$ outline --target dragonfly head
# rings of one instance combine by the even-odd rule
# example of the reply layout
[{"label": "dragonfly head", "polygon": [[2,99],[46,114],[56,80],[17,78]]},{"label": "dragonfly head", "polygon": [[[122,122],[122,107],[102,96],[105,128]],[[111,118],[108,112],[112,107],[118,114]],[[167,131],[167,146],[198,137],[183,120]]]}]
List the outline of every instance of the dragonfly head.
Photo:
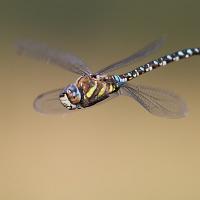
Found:
[{"label": "dragonfly head", "polygon": [[75,84],[71,84],[69,85],[65,88],[64,89],[61,93],[60,96],[60,100],[62,104],[70,110],[74,110],[74,109],[78,108],[78,104],[80,103],[81,99],[81,94],[78,88]]}]

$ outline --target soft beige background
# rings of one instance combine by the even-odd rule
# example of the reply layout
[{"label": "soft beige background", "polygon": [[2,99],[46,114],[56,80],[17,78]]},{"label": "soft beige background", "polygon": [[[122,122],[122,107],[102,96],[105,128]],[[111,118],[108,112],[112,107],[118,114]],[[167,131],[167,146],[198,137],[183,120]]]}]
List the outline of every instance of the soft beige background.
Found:
[{"label": "soft beige background", "polygon": [[164,88],[175,91],[187,101],[190,111],[188,118],[177,120],[168,120],[153,116],[143,110],[137,103],[126,97],[120,97],[106,103],[83,112],[77,112],[66,117],[54,116],[43,116],[33,110],[32,103],[35,97],[42,92],[66,85],[76,79],[76,75],[51,65],[24,57],[18,57],[13,47],[16,40],[26,38],[47,43],[51,46],[75,53],[82,57],[95,70],[107,65],[139,49],[151,40],[158,38],[162,35],[167,35],[167,43],[161,50],[138,64],[143,63],[152,59],[180,48],[200,46],[200,26],[199,22],[200,14],[199,10],[200,4],[199,0],[136,1],[63,1],[24,1],[17,1],[0,1],[0,89],[1,93],[0,108],[0,199],[5,200],[105,200],[177,200],[200,199],[200,109],[199,105],[200,97],[199,77],[200,69],[200,57],[196,57],[173,64],[164,69],[157,70],[139,78],[135,82]]}]

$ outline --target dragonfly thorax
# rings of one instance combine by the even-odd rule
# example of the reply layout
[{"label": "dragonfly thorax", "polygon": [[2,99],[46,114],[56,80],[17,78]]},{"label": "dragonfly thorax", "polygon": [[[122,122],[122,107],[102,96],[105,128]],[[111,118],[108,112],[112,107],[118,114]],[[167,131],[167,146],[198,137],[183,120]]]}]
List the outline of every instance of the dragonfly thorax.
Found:
[{"label": "dragonfly thorax", "polygon": [[65,88],[64,89],[60,95],[60,100],[63,105],[64,106],[70,110],[73,110],[78,108],[79,107],[78,104],[80,103],[81,99],[81,94],[78,88],[75,84],[71,84]]}]

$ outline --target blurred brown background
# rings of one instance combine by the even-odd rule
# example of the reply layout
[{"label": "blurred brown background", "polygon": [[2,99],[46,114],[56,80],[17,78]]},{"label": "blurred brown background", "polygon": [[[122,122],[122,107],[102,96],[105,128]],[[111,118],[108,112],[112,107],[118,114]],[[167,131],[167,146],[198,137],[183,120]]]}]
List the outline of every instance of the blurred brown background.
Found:
[{"label": "blurred brown background", "polygon": [[147,1],[138,0],[82,1],[67,1],[62,0],[54,1],[24,1],[0,1],[0,88],[1,94],[0,109],[1,113],[0,140],[0,199],[5,200],[103,200],[136,200],[177,200],[200,199],[200,112],[199,103],[200,99],[199,88],[200,56],[193,57],[140,77],[134,82],[148,85],[157,86],[174,91],[179,94],[187,101],[190,112],[186,118],[177,120],[169,120],[153,116],[143,110],[137,103],[126,97],[120,97],[101,105],[85,111],[63,116],[43,116],[33,110],[32,103],[35,97],[42,92],[66,85],[76,79],[76,75],[51,65],[25,57],[18,57],[13,46],[18,39],[30,39],[46,43],[51,46],[75,53],[83,58],[94,71],[126,56],[139,49],[149,42],[163,35],[167,35],[166,45],[157,53],[136,64],[140,64],[167,53],[186,47],[195,47],[200,45],[200,36],[199,13],[200,1],[174,0],[162,1],[157,0]]}]

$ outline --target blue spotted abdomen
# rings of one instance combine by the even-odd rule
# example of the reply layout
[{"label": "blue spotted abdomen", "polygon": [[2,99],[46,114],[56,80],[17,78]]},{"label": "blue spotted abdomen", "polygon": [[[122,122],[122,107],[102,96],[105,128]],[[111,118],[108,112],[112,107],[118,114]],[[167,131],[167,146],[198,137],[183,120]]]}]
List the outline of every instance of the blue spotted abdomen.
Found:
[{"label": "blue spotted abdomen", "polygon": [[179,61],[179,60],[184,58],[188,58],[194,55],[200,55],[200,48],[188,48],[164,56],[150,62],[144,65],[138,67],[134,69],[134,70],[124,74],[116,76],[112,76],[118,81],[119,79],[119,83],[122,84],[125,82],[137,77],[140,76],[140,75],[162,66],[165,66],[170,63],[175,61]]}]

